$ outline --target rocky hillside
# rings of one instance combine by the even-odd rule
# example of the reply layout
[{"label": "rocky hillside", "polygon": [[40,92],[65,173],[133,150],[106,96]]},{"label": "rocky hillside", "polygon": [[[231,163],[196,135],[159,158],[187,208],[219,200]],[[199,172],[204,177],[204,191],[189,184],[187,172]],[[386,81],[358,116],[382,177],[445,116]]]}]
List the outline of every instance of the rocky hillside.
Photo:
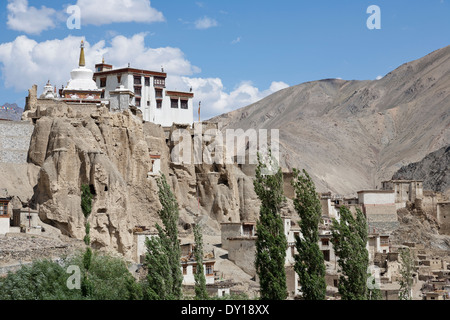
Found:
[{"label": "rocky hillside", "polygon": [[23,109],[17,106],[17,104],[9,104],[7,103],[2,106],[0,106],[0,119],[3,119],[15,121],[20,121],[22,115]]},{"label": "rocky hillside", "polygon": [[450,46],[436,51],[421,59],[406,63],[377,81],[349,81],[332,79],[310,82],[282,90],[250,106],[217,117],[212,120],[222,123],[222,128],[261,129],[280,129],[280,146],[282,153],[282,165],[288,169],[295,167],[309,171],[315,181],[319,191],[330,191],[344,195],[354,194],[358,190],[380,187],[381,181],[391,179],[392,175],[405,165],[419,161],[428,154],[450,144]]},{"label": "rocky hillside", "polygon": [[[167,178],[178,201],[180,208],[179,226],[185,241],[191,241],[193,223],[202,225],[205,235],[218,235],[221,222],[238,222],[242,220],[255,220],[258,208],[257,199],[253,189],[253,179],[244,175],[235,165],[175,164],[170,161],[174,144],[166,144],[166,133],[171,142],[171,131],[165,132],[161,126],[150,123],[143,123],[142,118],[130,111],[119,113],[110,113],[106,107],[97,108],[71,106],[61,103],[41,110],[41,118],[36,122],[28,151],[28,176],[23,176],[28,184],[21,183],[24,195],[31,194],[31,199],[8,190],[15,200],[14,209],[20,209],[20,203],[39,210],[40,220],[60,230],[63,235],[82,240],[85,234],[85,219],[81,210],[80,187],[84,184],[89,185],[94,196],[93,208],[90,218],[92,246],[97,249],[106,249],[121,253],[128,259],[134,259],[135,245],[134,230],[153,230],[156,223],[160,223],[157,212],[161,207],[158,197],[157,176],[150,174],[152,167],[151,155],[159,155],[161,159],[161,171]],[[16,177],[8,185],[20,183]],[[0,180],[0,188],[6,188]]]},{"label": "rocky hillside", "polygon": [[447,146],[427,155],[424,159],[419,162],[413,163],[403,167],[393,176],[393,179],[419,180],[423,180],[424,188],[427,190],[431,190],[444,193],[450,193],[450,146]]}]

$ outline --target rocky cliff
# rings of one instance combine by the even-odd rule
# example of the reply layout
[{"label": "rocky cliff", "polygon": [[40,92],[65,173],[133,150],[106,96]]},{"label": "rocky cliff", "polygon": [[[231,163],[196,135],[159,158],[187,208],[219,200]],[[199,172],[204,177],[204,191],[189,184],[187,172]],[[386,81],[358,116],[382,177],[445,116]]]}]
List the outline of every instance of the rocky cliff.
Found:
[{"label": "rocky cliff", "polygon": [[165,174],[174,191],[180,206],[179,228],[189,237],[193,222],[202,224],[206,234],[219,235],[220,222],[255,220],[258,207],[252,179],[244,174],[235,165],[179,164],[172,162],[171,153],[178,143],[172,137],[179,130],[186,129],[177,126],[164,130],[161,126],[144,122],[129,110],[122,113],[110,113],[106,107],[81,109],[62,104],[42,111],[33,131],[28,156],[28,165],[39,169],[30,205],[38,209],[41,220],[60,229],[66,235],[79,239],[84,238],[84,218],[80,206],[80,189],[83,184],[90,185],[94,198],[92,214],[89,219],[91,226],[91,242],[94,248],[115,250],[130,259],[133,255],[135,242],[133,232],[137,229],[152,229],[159,220],[157,212],[160,208],[156,183],[157,175],[149,174],[153,169],[150,155],[158,155],[161,159],[161,172]]},{"label": "rocky cliff", "polygon": [[425,189],[444,193],[450,195],[450,146],[447,146],[429,154],[419,162],[413,163],[403,167],[393,175],[393,179],[404,180],[424,180],[423,185]]}]

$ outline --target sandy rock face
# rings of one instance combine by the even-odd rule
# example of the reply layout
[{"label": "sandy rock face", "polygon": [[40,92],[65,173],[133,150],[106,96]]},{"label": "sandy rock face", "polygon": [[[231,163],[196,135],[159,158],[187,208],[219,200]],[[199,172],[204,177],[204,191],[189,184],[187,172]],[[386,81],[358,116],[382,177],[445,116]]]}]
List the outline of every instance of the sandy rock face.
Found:
[{"label": "sandy rock face", "polygon": [[177,128],[173,127],[170,132],[165,132],[161,126],[144,122],[131,112],[111,113],[104,107],[97,110],[82,113],[69,111],[57,114],[48,109],[50,116],[45,116],[37,121],[31,141],[28,160],[30,164],[40,167],[39,177],[32,201],[38,209],[41,220],[58,228],[65,234],[78,239],[83,239],[85,232],[85,219],[81,209],[81,185],[88,184],[94,196],[93,207],[89,220],[91,227],[91,243],[94,248],[114,250],[131,259],[135,250],[133,230],[137,226],[152,229],[159,220],[157,211],[161,208],[158,197],[157,177],[149,174],[152,169],[151,155],[159,155],[161,159],[161,172],[166,175],[180,206],[179,228],[183,231],[192,232],[192,223],[199,223],[204,226],[204,232],[213,235],[220,234],[220,222],[255,220],[259,206],[253,187],[253,180],[245,175],[234,165],[178,164],[172,161],[171,153],[177,144],[166,141]]},{"label": "sandy rock face", "polygon": [[85,234],[84,226],[85,220],[80,206],[81,202],[80,193],[81,185],[89,184],[94,197],[92,213],[90,217],[92,243],[94,247],[113,249],[127,256],[131,254],[133,243],[132,231],[135,226],[152,225],[156,222],[156,213],[160,206],[157,196],[157,190],[154,178],[148,176],[151,167],[148,147],[143,134],[142,123],[129,112],[111,114],[104,110],[93,116],[80,117],[44,117],[37,122],[29,153],[29,161],[41,166],[38,183],[33,200],[38,204],[41,219],[58,227],[62,232],[75,238],[82,239]]}]

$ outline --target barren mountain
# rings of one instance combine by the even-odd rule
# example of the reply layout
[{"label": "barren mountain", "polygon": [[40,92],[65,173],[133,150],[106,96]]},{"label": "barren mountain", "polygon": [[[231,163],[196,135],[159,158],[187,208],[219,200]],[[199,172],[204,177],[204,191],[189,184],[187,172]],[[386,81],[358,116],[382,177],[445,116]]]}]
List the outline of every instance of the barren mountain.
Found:
[{"label": "barren mountain", "polygon": [[0,106],[0,119],[3,119],[16,121],[20,121],[22,115],[23,109],[17,106],[17,104],[9,104],[7,103],[2,106]]},{"label": "barren mountain", "polygon": [[295,167],[307,170],[314,178],[318,191],[331,191],[344,195],[354,194],[358,190],[375,188],[381,186],[381,181],[390,179],[397,170],[410,163],[420,161],[428,154],[450,144],[450,45],[418,60],[404,64],[381,79],[374,81],[349,81],[334,79],[329,79],[305,83],[282,90],[252,105],[217,117],[211,120],[222,123],[222,129],[279,129],[282,166],[289,169]]}]

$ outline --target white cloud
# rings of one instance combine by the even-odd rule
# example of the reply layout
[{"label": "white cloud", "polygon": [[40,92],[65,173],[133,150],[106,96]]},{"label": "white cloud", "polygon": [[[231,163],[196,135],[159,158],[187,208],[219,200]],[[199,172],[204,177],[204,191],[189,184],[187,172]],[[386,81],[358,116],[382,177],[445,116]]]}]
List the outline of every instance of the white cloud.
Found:
[{"label": "white cloud", "polygon": [[40,34],[42,31],[54,28],[55,26],[56,10],[42,6],[39,10],[35,7],[28,7],[28,0],[8,0],[7,11],[8,12],[7,19],[7,27],[13,30],[24,32],[30,34]]},{"label": "white cloud", "polygon": [[241,37],[238,37],[232,41],[231,44],[233,44],[233,45],[241,42]]},{"label": "white cloud", "polygon": [[145,33],[140,33],[128,38],[124,36],[116,36],[111,42],[111,48],[105,48],[105,58],[108,63],[112,64],[116,67],[123,67],[130,63],[132,67],[141,68],[151,70],[159,70],[164,66],[164,71],[172,75],[191,75],[201,71],[198,67],[192,66],[190,62],[184,58],[184,53],[178,48],[169,47],[157,48],[149,48],[145,46]]},{"label": "white cloud", "polygon": [[[267,90],[261,90],[249,82],[243,82],[230,91],[225,88],[220,78],[211,78],[191,77],[195,74],[201,72],[199,68],[191,64],[179,48],[166,47],[160,48],[150,48],[145,45],[145,34],[141,33],[128,38],[121,35],[114,37],[108,46],[104,40],[93,44],[85,41],[86,65],[91,69],[105,57],[105,62],[111,64],[116,68],[125,67],[130,62],[132,67],[159,71],[162,65],[168,74],[167,87],[173,90],[188,91],[192,86],[195,96],[194,103],[198,105],[198,101],[202,101],[202,118],[206,119],[253,103],[277,91],[289,86],[283,82],[273,82]],[[70,81],[70,71],[77,67],[82,37],[69,36],[61,40],[57,39],[39,42],[22,35],[11,42],[0,45],[0,68],[5,87],[25,92],[34,84],[38,84],[38,94],[49,79],[58,88]]]},{"label": "white cloud", "polygon": [[278,91],[290,86],[283,82],[272,82],[270,88],[262,91],[256,87],[249,81],[242,82],[235,88],[231,92],[227,92],[220,78],[201,78],[181,77],[177,79],[173,78],[167,83],[171,86],[178,86],[179,89],[186,90],[192,86],[195,97],[195,103],[202,102],[202,118],[205,119],[243,107],[256,102]]},{"label": "white cloud", "polygon": [[[82,37],[69,36],[61,40],[50,40],[39,43],[25,36],[19,36],[14,41],[0,45],[0,65],[5,87],[21,91],[29,89],[33,84],[37,84],[41,89],[47,80],[51,80],[52,84],[58,86],[65,85],[70,78],[70,71],[77,67]],[[110,47],[106,45],[105,41],[101,41],[92,45],[86,42],[86,60],[87,66],[93,69],[95,64],[100,62],[104,56],[107,63],[111,63],[116,67],[124,67],[130,62],[132,66],[139,68],[159,71],[162,65],[167,73],[174,75],[182,75],[187,76],[200,71],[198,67],[193,66],[186,60],[182,51],[177,48],[167,47],[154,49],[146,47],[144,42],[145,34],[138,34],[128,38],[119,35],[112,39]]]},{"label": "white cloud", "polygon": [[198,19],[194,24],[196,29],[202,30],[207,29],[218,26],[218,22],[216,20],[205,16],[205,17]]},{"label": "white cloud", "polygon": [[163,14],[151,6],[151,2],[148,0],[108,0],[106,5],[104,0],[78,0],[76,4],[81,10],[81,21],[82,25],[87,24],[97,25],[96,26],[113,23],[132,22],[148,23],[165,21]]},{"label": "white cloud", "polygon": [[380,75],[376,77],[376,80],[380,80],[384,77]]}]

